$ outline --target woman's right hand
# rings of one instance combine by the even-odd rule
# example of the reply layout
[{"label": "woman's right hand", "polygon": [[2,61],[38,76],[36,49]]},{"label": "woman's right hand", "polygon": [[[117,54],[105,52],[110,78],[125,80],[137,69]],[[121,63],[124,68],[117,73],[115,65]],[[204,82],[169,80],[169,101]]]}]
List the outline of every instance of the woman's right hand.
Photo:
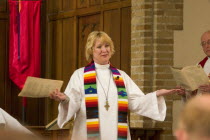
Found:
[{"label": "woman's right hand", "polygon": [[63,93],[58,91],[58,89],[56,89],[56,90],[51,93],[50,93],[49,97],[52,99],[54,99],[54,100],[59,102],[63,101],[67,99],[67,96]]},{"label": "woman's right hand", "polygon": [[203,84],[205,85],[200,85],[199,87],[200,91],[206,93],[210,93],[210,84]]}]

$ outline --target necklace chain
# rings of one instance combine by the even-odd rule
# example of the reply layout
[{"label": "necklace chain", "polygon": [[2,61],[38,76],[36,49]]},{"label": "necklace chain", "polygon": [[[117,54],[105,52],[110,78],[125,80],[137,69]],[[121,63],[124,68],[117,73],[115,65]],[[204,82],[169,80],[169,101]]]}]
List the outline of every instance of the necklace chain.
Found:
[{"label": "necklace chain", "polygon": [[110,85],[111,75],[110,73],[109,81],[108,88],[107,92],[105,92],[105,90],[100,81],[98,77],[97,75],[97,78],[104,92],[106,100],[108,100],[108,94]]},{"label": "necklace chain", "polygon": [[110,106],[109,107],[108,96],[109,90],[111,78],[111,72],[110,74],[108,87],[107,94],[106,94],[105,90],[100,81],[96,73],[96,78],[97,78],[104,92],[105,97],[106,99],[106,103],[105,101],[106,105],[103,107],[105,107],[107,111],[108,111],[108,110]]}]

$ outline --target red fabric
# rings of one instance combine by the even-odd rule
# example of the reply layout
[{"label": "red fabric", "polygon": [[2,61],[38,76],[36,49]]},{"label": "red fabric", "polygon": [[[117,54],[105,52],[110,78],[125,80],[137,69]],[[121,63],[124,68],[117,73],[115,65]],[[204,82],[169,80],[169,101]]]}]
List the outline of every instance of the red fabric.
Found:
[{"label": "red fabric", "polygon": [[206,57],[201,61],[199,62],[199,66],[200,64],[203,68],[205,64],[208,59],[208,57]]},{"label": "red fabric", "polygon": [[9,76],[12,81],[21,89],[22,89],[24,84],[27,77],[27,76],[40,77],[40,14],[41,2],[40,0],[34,1],[21,0],[20,12],[19,9],[19,1],[9,0],[10,18],[10,22],[9,45]]}]

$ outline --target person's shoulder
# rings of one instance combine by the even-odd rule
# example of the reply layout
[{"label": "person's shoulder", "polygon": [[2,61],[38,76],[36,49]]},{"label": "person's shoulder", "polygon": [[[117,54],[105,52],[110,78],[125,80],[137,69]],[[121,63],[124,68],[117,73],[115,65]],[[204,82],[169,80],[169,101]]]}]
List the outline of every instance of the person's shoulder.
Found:
[{"label": "person's shoulder", "polygon": [[77,69],[76,69],[73,74],[74,75],[78,75],[79,73],[79,75],[84,73],[84,67],[82,67]]},{"label": "person's shoulder", "polygon": [[78,73],[83,72],[84,72],[84,67],[80,67],[82,68],[77,68],[79,69],[75,70],[75,72],[80,72]]},{"label": "person's shoulder", "polygon": [[202,59],[199,63],[204,62],[202,61],[207,61],[208,59],[208,57],[206,56],[203,58]]},{"label": "person's shoulder", "polygon": [[116,69],[122,74],[123,74],[125,73],[126,72],[120,69]]},{"label": "person's shoulder", "polygon": [[0,108],[0,112],[6,112],[1,108]]},{"label": "person's shoulder", "polygon": [[71,78],[75,78],[82,77],[82,76],[84,72],[84,67],[82,67],[77,69],[76,69],[71,76]]},{"label": "person's shoulder", "polygon": [[120,73],[122,76],[128,76],[128,75],[125,71],[118,69],[117,69]]},{"label": "person's shoulder", "polygon": [[208,59],[207,55],[206,57],[201,60],[197,65],[201,65],[203,68],[205,64]]}]

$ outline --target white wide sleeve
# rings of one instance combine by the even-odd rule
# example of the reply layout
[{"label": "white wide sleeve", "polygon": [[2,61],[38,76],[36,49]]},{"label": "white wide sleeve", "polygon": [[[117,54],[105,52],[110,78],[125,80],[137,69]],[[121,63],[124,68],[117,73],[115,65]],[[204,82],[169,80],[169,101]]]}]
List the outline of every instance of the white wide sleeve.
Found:
[{"label": "white wide sleeve", "polygon": [[66,88],[64,93],[70,98],[68,99],[70,99],[68,103],[60,103],[58,109],[59,112],[57,122],[59,127],[62,128],[65,124],[66,123],[71,119],[80,108],[81,104],[81,98],[82,93],[81,88],[83,82],[82,81],[81,77],[78,75],[81,75],[79,70],[76,70],[71,77],[69,82]]},{"label": "white wide sleeve", "polygon": [[166,106],[165,102],[164,97],[161,96],[159,97],[156,96],[156,92],[149,93],[145,95],[139,88],[126,73],[122,72],[123,74],[124,79],[126,88],[128,95],[129,109],[139,115],[145,116],[155,120],[162,121],[164,121],[166,114]]},{"label": "white wide sleeve", "polygon": [[9,114],[2,109],[0,107],[0,122],[2,125],[4,124],[3,128],[5,129],[3,130],[17,131],[22,133],[31,134],[33,135],[33,133],[23,126],[14,118]]},{"label": "white wide sleeve", "polygon": [[5,127],[5,125],[6,123],[2,113],[2,109],[0,107],[0,129]]}]

